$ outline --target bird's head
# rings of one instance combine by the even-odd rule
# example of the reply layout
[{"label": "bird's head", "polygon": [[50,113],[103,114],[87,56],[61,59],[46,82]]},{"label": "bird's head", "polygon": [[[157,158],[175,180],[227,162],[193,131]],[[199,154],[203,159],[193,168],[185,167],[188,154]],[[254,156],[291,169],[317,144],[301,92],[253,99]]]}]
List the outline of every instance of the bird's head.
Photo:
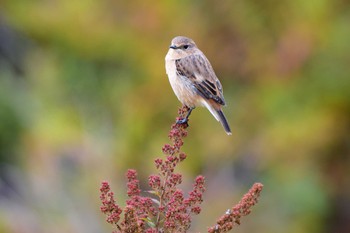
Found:
[{"label": "bird's head", "polygon": [[195,43],[192,39],[182,36],[178,36],[174,38],[173,38],[169,47],[169,52],[171,52],[177,59],[185,57],[195,53],[198,49]]}]

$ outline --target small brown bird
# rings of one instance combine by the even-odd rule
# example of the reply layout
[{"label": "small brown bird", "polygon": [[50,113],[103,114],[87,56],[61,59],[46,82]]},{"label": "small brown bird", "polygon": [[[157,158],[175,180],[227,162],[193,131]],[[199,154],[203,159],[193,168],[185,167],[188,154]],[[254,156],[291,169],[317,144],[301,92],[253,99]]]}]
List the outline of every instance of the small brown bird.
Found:
[{"label": "small brown bird", "polygon": [[181,36],[176,36],[172,41],[165,59],[166,63],[166,72],[173,90],[179,101],[190,109],[186,117],[176,123],[186,123],[191,112],[196,106],[204,106],[209,110],[216,120],[220,122],[228,135],[232,134],[228,123],[221,109],[225,104],[225,99],[224,101],[222,86],[213,69],[209,61],[200,49],[198,49],[194,41],[189,38]]}]

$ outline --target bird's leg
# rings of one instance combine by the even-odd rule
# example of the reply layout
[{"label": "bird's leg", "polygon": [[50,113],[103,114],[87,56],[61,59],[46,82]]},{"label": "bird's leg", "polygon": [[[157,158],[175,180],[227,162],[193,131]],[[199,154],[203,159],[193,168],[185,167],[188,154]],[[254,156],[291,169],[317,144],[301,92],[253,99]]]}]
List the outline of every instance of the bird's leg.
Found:
[{"label": "bird's leg", "polygon": [[188,119],[191,113],[194,108],[195,107],[188,107],[189,110],[188,111],[185,117],[185,118],[180,119],[175,122],[178,124],[186,124],[188,121]]}]

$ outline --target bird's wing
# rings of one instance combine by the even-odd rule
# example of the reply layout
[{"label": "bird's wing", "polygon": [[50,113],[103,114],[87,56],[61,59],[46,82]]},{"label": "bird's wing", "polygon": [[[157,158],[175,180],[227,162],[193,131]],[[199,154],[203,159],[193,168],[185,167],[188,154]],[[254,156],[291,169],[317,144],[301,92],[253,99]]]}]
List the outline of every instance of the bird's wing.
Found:
[{"label": "bird's wing", "polygon": [[220,82],[216,76],[211,65],[206,57],[202,54],[194,54],[196,55],[191,55],[184,58],[178,59],[175,61],[177,72],[179,75],[187,77],[193,84],[198,94],[204,98],[209,100],[210,99],[214,100],[217,103],[221,105],[225,105],[225,101],[222,92],[222,87]]}]

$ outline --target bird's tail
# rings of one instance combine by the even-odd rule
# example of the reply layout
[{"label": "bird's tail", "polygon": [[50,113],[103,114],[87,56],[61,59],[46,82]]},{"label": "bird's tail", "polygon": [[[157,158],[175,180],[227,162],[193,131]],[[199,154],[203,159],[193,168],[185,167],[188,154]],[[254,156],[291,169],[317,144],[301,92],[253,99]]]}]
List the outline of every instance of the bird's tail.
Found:
[{"label": "bird's tail", "polygon": [[224,129],[228,135],[232,135],[231,130],[229,125],[224,114],[220,108],[218,109],[215,108],[206,101],[203,101],[203,104],[210,112],[215,118],[215,119],[221,123]]},{"label": "bird's tail", "polygon": [[217,110],[216,112],[217,112],[219,119],[219,120],[223,127],[225,131],[228,135],[231,135],[232,133],[229,125],[224,114],[221,110]]}]

